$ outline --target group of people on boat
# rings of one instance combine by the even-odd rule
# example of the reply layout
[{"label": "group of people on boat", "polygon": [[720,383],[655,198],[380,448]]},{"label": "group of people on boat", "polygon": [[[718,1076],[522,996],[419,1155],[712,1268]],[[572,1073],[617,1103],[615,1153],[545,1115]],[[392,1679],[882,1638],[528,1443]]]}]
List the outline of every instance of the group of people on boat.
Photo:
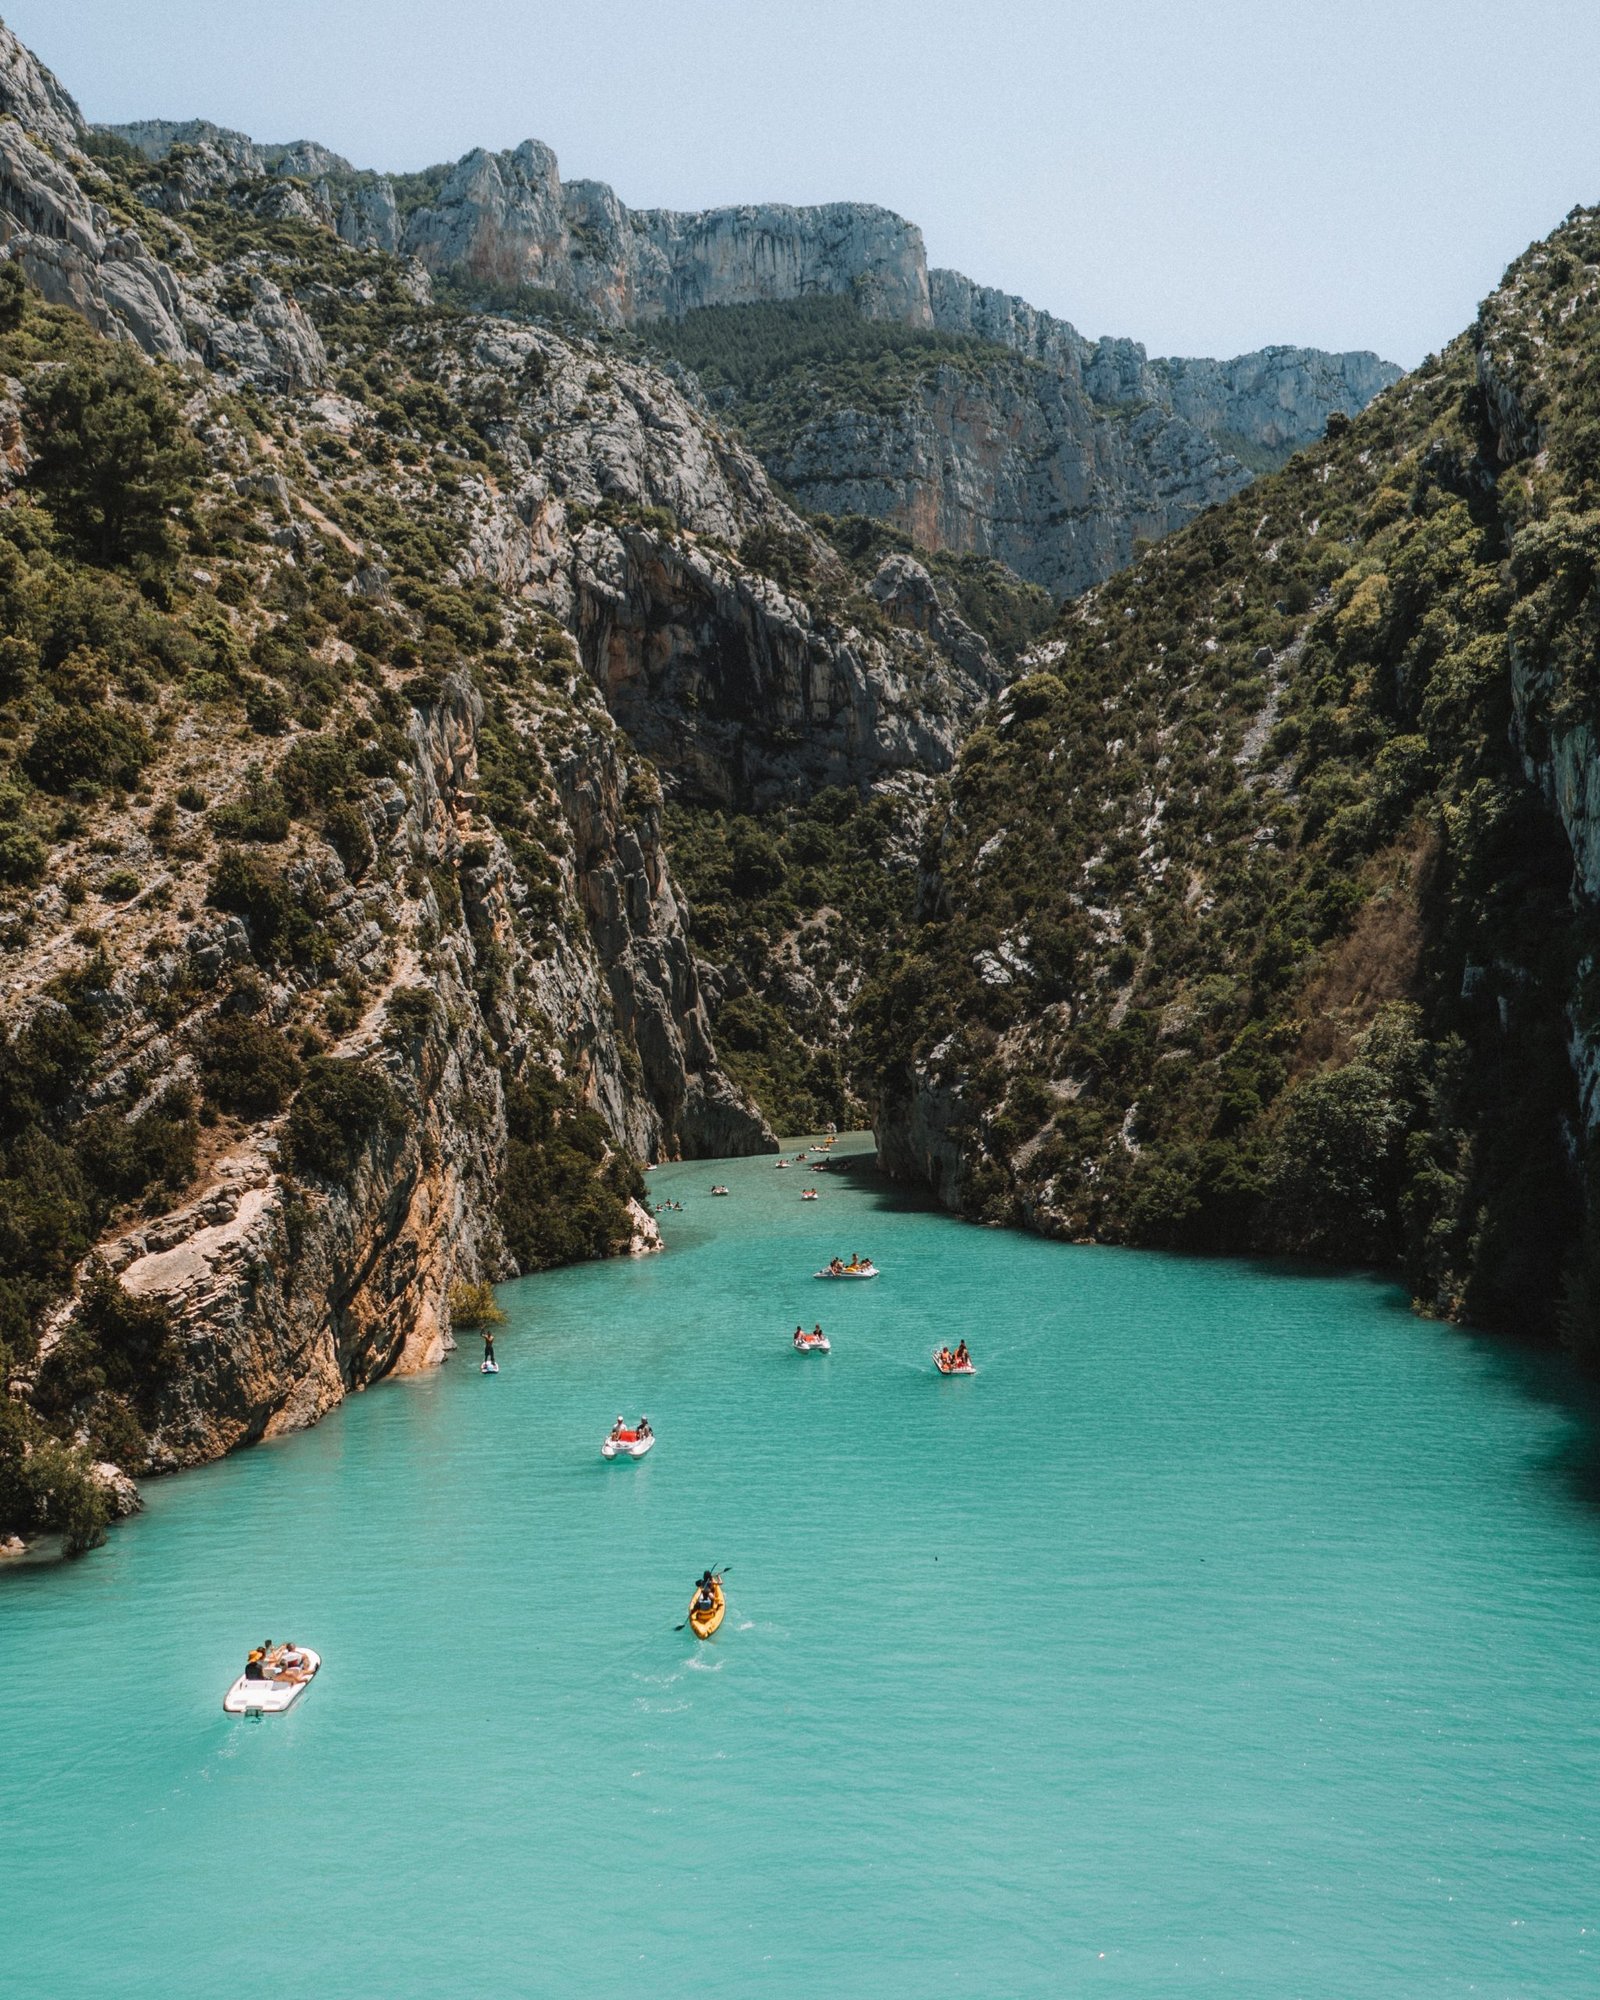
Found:
[{"label": "group of people on boat", "polygon": [[953,1352],[948,1346],[941,1347],[936,1358],[936,1363],[942,1371],[948,1372],[969,1369],[973,1365],[967,1345],[963,1337]]},{"label": "group of people on boat", "polygon": [[[654,1205],[651,1212],[658,1216],[666,1212],[682,1212],[683,1204],[679,1201],[671,1199]],[[727,1190],[713,1189],[713,1193],[726,1191]]]},{"label": "group of people on boat", "polygon": [[827,1339],[819,1322],[814,1327],[810,1335],[806,1335],[802,1324],[797,1324],[793,1337],[793,1346],[798,1349],[818,1344]]},{"label": "group of people on boat", "polygon": [[853,1253],[851,1259],[846,1263],[836,1256],[831,1259],[827,1267],[831,1275],[840,1275],[869,1271],[875,1268],[870,1257],[862,1258],[858,1253]]},{"label": "group of people on boat", "polygon": [[652,1437],[653,1433],[648,1418],[642,1414],[636,1426],[628,1427],[619,1413],[609,1434],[609,1442],[634,1442]]},{"label": "group of people on boat", "polygon": [[291,1641],[277,1646],[270,1639],[250,1651],[244,1671],[244,1678],[253,1681],[274,1681],[301,1682],[311,1678],[311,1663],[306,1654]]}]

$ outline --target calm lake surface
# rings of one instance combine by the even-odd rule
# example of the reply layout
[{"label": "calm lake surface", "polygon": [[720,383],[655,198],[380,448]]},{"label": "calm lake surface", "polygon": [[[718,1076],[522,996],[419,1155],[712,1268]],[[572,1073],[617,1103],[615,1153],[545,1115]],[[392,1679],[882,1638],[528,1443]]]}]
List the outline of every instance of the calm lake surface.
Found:
[{"label": "calm lake surface", "polygon": [[[916,1210],[859,1170],[816,1178],[760,1160],[659,1170],[651,1192],[683,1199],[663,1258],[559,1272],[506,1287],[500,1376],[480,1377],[472,1342],[441,1372],[359,1397],[313,1431],[148,1489],[148,1512],[81,1563],[0,1574],[0,1987],[9,2000],[208,2000],[263,1990],[324,2000],[519,1995],[1030,1996],[1578,1996],[1600,1990],[1600,1518],[1586,1437],[1547,1379],[1498,1346],[1415,1321],[1381,1283],[1046,1244]],[[325,1670],[292,1714],[251,1723],[219,1710],[248,1643],[270,1633],[320,1648]],[[710,1645],[673,1630],[705,1564],[730,1564],[728,1619]],[[642,1464],[604,1465],[597,1449],[614,1414],[644,1408],[661,1440]],[[879,1282],[824,1286],[808,1275],[833,1249],[876,1256]],[[940,1380],[930,1351],[964,1331],[982,1373]],[[787,1336],[821,1316],[835,1352],[797,1358]]]}]

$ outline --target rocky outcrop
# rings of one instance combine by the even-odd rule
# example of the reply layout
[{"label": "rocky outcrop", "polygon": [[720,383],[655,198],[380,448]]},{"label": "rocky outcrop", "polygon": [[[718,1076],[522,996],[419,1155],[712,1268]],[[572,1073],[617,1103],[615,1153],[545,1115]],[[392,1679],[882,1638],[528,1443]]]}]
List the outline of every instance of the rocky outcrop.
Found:
[{"label": "rocky outcrop", "polygon": [[0,117],[12,118],[52,146],[74,153],[80,146],[87,130],[77,104],[47,69],[14,35],[0,25]]},{"label": "rocky outcrop", "polygon": [[[943,607],[918,565],[894,566],[870,599],[852,599],[840,561],[774,494],[759,461],[716,429],[661,372],[596,349],[534,327],[492,320],[479,326],[464,358],[441,352],[441,384],[459,398],[483,397],[494,382],[505,409],[494,440],[518,472],[511,492],[476,489],[466,571],[544,598],[575,634],[583,661],[616,719],[683,797],[747,810],[839,783],[861,789],[896,772],[946,770],[968,718],[1000,683],[985,642]],[[802,555],[806,580],[780,583],[734,553],[765,531]]]},{"label": "rocky outcrop", "polygon": [[829,784],[861,789],[892,772],[948,770],[967,719],[999,682],[986,647],[966,626],[937,612],[947,638],[960,634],[956,654],[909,631],[881,638],[850,624],[821,618],[805,600],[702,549],[644,535],[591,529],[579,540],[575,572],[577,632],[585,661],[628,734],[696,801],[743,809],[765,807]]},{"label": "rocky outcrop", "polygon": [[978,286],[959,273],[936,269],[928,274],[934,326],[991,341],[1070,379],[1094,402],[1115,407],[1150,403],[1217,439],[1283,456],[1320,435],[1334,411],[1354,416],[1402,371],[1366,350],[1335,354],[1300,347],[1274,346],[1225,361],[1180,358],[1150,359],[1140,342],[1107,336],[1090,342],[1070,324],[994,288]]},{"label": "rocky outcrop", "polygon": [[[71,136],[64,122],[72,103],[7,30],[0,26],[0,78],[9,78],[12,118],[0,123],[0,252],[20,266],[49,302],[70,306],[103,333],[130,340],[155,358],[227,368],[267,388],[310,387],[320,380],[327,364],[320,340],[300,306],[263,272],[230,266],[183,274],[149,252],[138,230],[116,223],[105,206],[84,190],[89,161],[74,147],[59,158],[48,146],[66,147]],[[225,309],[219,300],[230,283],[248,297],[248,307]]]},{"label": "rocky outcrop", "polygon": [[1151,360],[1137,341],[1084,338],[1074,327],[1016,297],[928,265],[920,230],[872,204],[751,205],[692,213],[629,209],[604,182],[562,182],[554,153],[534,139],[508,151],[478,151],[408,182],[404,207],[393,184],[311,144],[264,145],[205,123],[146,122],[113,129],[169,171],[144,196],[175,215],[200,192],[243,181],[296,183],[272,197],[234,187],[229,197],[258,207],[269,198],[324,221],[352,246],[402,253],[430,275],[499,296],[527,287],[562,292],[608,325],[635,325],[699,310],[832,295],[852,298],[867,318],[967,336],[996,349],[993,364],[925,374],[899,410],[830,409],[765,453],[777,475],[812,507],[888,519],[931,548],[990,554],[1058,594],[1078,591],[1129,558],[1135,538],[1167,533],[1321,433],[1332,412],[1356,413],[1399,372],[1371,354],[1274,347],[1230,360]]},{"label": "rocky outcrop", "polygon": [[891,521],[926,547],[995,556],[1023,577],[1063,596],[1076,593],[1130,560],[1136,538],[1162,536],[1245,484],[1251,475],[1204,432],[1148,404],[1115,411],[1095,405],[1069,374],[1001,356],[992,365],[965,359],[929,369],[902,407],[883,414],[835,408],[804,424],[792,441],[767,453],[776,477],[808,509],[834,514],[857,513]]},{"label": "rocky outcrop", "polygon": [[[169,268],[146,253],[137,231],[114,228],[105,209],[85,195],[74,174],[16,123],[0,123],[0,246],[51,302],[70,306],[101,330],[132,338],[149,353],[168,359],[185,359],[189,352],[180,286]],[[0,63],[9,55],[11,39],[0,29]]]}]

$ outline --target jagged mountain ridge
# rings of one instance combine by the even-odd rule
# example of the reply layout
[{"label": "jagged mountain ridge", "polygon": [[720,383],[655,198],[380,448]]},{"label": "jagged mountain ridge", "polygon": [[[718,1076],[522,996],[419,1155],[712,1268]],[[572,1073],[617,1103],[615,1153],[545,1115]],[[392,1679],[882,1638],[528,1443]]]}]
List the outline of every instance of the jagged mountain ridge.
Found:
[{"label": "jagged mountain ridge", "polygon": [[643,326],[711,309],[843,295],[870,320],[975,337],[1033,366],[991,369],[986,380],[940,372],[890,416],[847,410],[800,428],[766,459],[791,492],[815,510],[892,520],[927,546],[991,555],[1060,595],[1075,592],[1126,560],[1136,539],[1165,533],[1319,433],[1331,412],[1355,412],[1400,372],[1374,355],[1276,347],[1230,360],[1152,360],[1135,340],[1087,340],[1068,323],[949,270],[929,269],[919,228],[871,204],[755,205],[693,213],[630,209],[602,182],[562,182],[553,152],[536,141],[401,178],[360,172],[313,142],[266,146],[203,122],[147,121],[107,129],[154,162],[174,162],[170,177],[146,189],[144,199],[177,213],[198,193],[244,174],[284,179],[283,201],[316,215],[354,244],[412,256],[432,275],[503,293],[536,287],[567,295],[609,324]]}]

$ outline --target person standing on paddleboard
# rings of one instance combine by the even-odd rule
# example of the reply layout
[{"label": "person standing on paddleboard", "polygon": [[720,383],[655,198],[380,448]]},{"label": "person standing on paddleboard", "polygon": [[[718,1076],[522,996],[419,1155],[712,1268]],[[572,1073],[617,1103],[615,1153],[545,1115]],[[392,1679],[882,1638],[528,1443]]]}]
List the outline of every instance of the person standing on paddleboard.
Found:
[{"label": "person standing on paddleboard", "polygon": [[483,1362],[485,1366],[497,1366],[495,1357],[494,1338],[492,1330],[485,1328],[483,1334],[484,1347]]}]

